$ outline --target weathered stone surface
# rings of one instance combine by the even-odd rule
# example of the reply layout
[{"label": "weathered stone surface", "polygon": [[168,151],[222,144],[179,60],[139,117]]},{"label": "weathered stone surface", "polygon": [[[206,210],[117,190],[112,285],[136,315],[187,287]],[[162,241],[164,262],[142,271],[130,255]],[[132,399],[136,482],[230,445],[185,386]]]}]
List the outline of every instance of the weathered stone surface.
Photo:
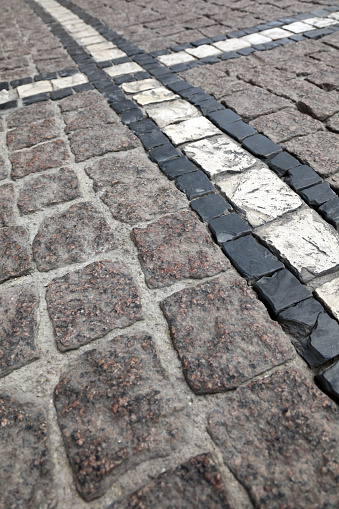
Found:
[{"label": "weathered stone surface", "polygon": [[278,143],[285,141],[297,136],[303,136],[323,129],[323,124],[317,120],[307,115],[301,113],[295,109],[288,108],[281,111],[260,117],[252,121],[251,124],[254,128],[268,136],[273,142]]},{"label": "weathered stone surface", "polygon": [[[166,55],[159,56],[158,59],[161,63],[169,67],[181,63],[183,63],[194,60],[194,56],[193,58],[191,54],[189,54],[185,51],[182,51],[178,52]],[[215,53],[219,53],[219,51],[214,48],[213,49],[217,52]]]},{"label": "weathered stone surface", "polygon": [[231,509],[234,507],[229,498],[221,482],[221,476],[210,455],[206,454],[195,457],[173,469],[165,472],[126,498],[111,505],[108,509],[136,509],[139,507],[147,507],[147,509],[169,509],[176,507],[182,509],[193,509],[199,507],[205,507],[211,509]]},{"label": "weathered stone surface", "polygon": [[[327,92],[314,86],[315,90],[307,94],[297,99],[299,99],[296,104],[299,110],[307,114],[320,120],[324,120],[329,117],[330,117],[339,111],[339,107],[338,103],[339,95],[337,91]],[[317,67],[313,70],[318,71]]]},{"label": "weathered stone surface", "polygon": [[118,262],[102,261],[93,263],[79,270],[53,280],[48,287],[46,297],[49,312],[55,331],[57,346],[62,351],[73,349],[85,344],[106,334],[113,329],[125,327],[142,318],[140,298],[138,289],[126,267]]},{"label": "weathered stone surface", "polygon": [[142,70],[144,69],[137,64],[133,62],[128,62],[122,64],[114,65],[110,67],[104,69],[107,74],[111,77],[115,77],[122,76],[122,75],[135,73],[144,71]]},{"label": "weathered stone surface", "polygon": [[142,92],[133,96],[133,98],[139,105],[144,106],[151,104],[156,103],[173,100],[179,97],[172,92],[164,87],[159,87],[153,89]]},{"label": "weathered stone surface", "polygon": [[61,166],[67,162],[69,158],[67,148],[65,144],[62,140],[57,140],[55,141],[46,143],[30,149],[12,153],[10,159],[11,159],[12,167],[11,175],[14,180],[21,178],[29,174]]},{"label": "weathered stone surface", "polygon": [[170,213],[187,206],[187,202],[180,191],[163,176],[153,179],[145,179],[135,178],[135,180],[128,183],[117,183],[112,189],[108,189],[101,198],[104,203],[108,206],[113,217],[119,221],[126,222],[132,224],[142,221],[148,221],[160,215]]},{"label": "weathered stone surface", "polygon": [[316,367],[338,356],[339,354],[339,325],[337,321],[332,318],[326,313],[323,313],[319,315],[316,326],[309,338],[308,344],[311,350],[318,360],[313,363]]},{"label": "weathered stone surface", "polygon": [[183,121],[200,115],[200,112],[196,108],[186,101],[181,99],[179,99],[174,101],[168,102],[163,105],[160,105],[146,108],[148,114],[157,124],[161,128],[177,122]]},{"label": "weathered stone surface", "polygon": [[222,51],[225,52],[236,51],[243,48],[248,47],[252,44],[246,41],[235,38],[233,39],[229,39],[225,41],[223,41],[217,42],[213,45]]},{"label": "weathered stone surface", "polygon": [[330,69],[328,70],[324,69],[317,72],[307,77],[308,80],[321,88],[328,91],[338,89],[339,87],[338,81],[339,79],[339,72],[334,69]]},{"label": "weathered stone surface", "polygon": [[46,119],[41,121],[29,124],[12,130],[7,133],[7,142],[9,150],[13,151],[25,148],[28,148],[39,143],[50,140],[57,137],[59,135],[59,131],[53,119]]},{"label": "weathered stone surface", "polygon": [[313,298],[308,299],[303,301],[294,306],[287,309],[279,314],[277,318],[285,331],[298,338],[305,337],[310,334],[312,330],[315,326],[319,315],[324,310],[321,304]]},{"label": "weathered stone surface", "polygon": [[192,212],[185,211],[159,219],[145,228],[133,228],[134,241],[138,249],[140,261],[144,272],[147,285],[151,288],[158,288],[171,285],[176,281],[188,278],[199,279],[219,273],[229,266],[229,262],[226,261],[207,233],[205,228]]},{"label": "weathered stone surface", "polygon": [[9,173],[5,163],[4,159],[0,157],[0,180],[2,180],[8,177],[8,173]]},{"label": "weathered stone surface", "polygon": [[161,83],[155,79],[149,78],[144,80],[124,83],[120,87],[127,93],[134,93],[134,94],[147,90],[161,86]]},{"label": "weathered stone surface", "polygon": [[221,449],[225,463],[237,478],[245,487],[255,507],[268,507],[275,509],[286,507],[335,507],[338,501],[337,481],[338,469],[339,425],[338,411],[335,405],[323,394],[300,372],[293,369],[290,369],[273,374],[263,380],[252,382],[240,388],[222,403],[222,408],[217,408],[210,414],[208,430],[215,443]]},{"label": "weathered stone surface", "polygon": [[14,204],[15,204],[14,189],[12,184],[5,184],[0,187],[0,227],[7,226],[15,223]]},{"label": "weathered stone surface", "polygon": [[13,371],[31,362],[39,357],[35,342],[37,327],[37,319],[38,297],[37,292],[27,286],[17,286],[0,291],[0,306],[1,310],[0,321],[0,377],[4,376]]},{"label": "weathered stone surface", "polygon": [[177,124],[169,125],[163,129],[163,132],[170,138],[174,145],[176,145],[190,141],[192,141],[214,135],[221,134],[220,130],[216,127],[207,119],[201,116],[194,118],[179,123]]},{"label": "weathered stone surface", "polygon": [[54,116],[54,108],[50,103],[46,102],[44,103],[38,103],[22,108],[16,110],[9,114],[6,119],[7,125],[9,129],[16,127],[22,126],[26,126],[31,123],[41,121]]},{"label": "weathered stone surface", "polygon": [[195,48],[189,48],[185,50],[188,54],[199,59],[211,56],[221,55],[221,50],[216,48],[215,47],[211,45],[205,44],[206,45],[201,45]]},{"label": "weathered stone surface", "polygon": [[78,110],[69,111],[64,113],[63,117],[66,125],[66,133],[67,133],[81,129],[93,128],[101,125],[104,123],[109,124],[111,123],[116,124],[118,120],[118,117],[108,105],[103,106],[100,102],[98,105],[94,106],[94,105]]},{"label": "weathered stone surface", "polygon": [[258,169],[253,169],[241,174],[232,176],[219,181],[218,185],[227,198],[234,204],[237,209],[241,211],[252,226],[258,226],[274,219],[287,212],[300,207],[303,203],[297,194],[292,190],[273,172],[265,167]]},{"label": "weathered stone surface", "polygon": [[141,150],[132,150],[125,152],[115,154],[117,155],[101,158],[98,162],[94,162],[85,167],[86,174],[93,180],[93,186],[95,191],[99,191],[107,187],[112,187],[119,183],[129,183],[132,185],[140,180],[147,179],[156,179],[160,174],[158,169]]},{"label": "weathered stone surface", "polygon": [[292,214],[277,220],[270,225],[264,226],[257,231],[258,236],[285,260],[290,264],[301,280],[306,282],[315,277],[335,269],[339,264],[339,234],[335,232],[333,228],[323,221],[315,211],[308,209],[303,209]]},{"label": "weathered stone surface", "polygon": [[338,164],[339,144],[338,137],[335,133],[325,132],[319,132],[310,135],[297,138],[285,143],[284,147],[306,164],[310,165],[313,169],[323,176],[327,176],[337,172]]},{"label": "weathered stone surface", "polygon": [[256,163],[256,159],[246,152],[238,145],[226,136],[220,136],[210,139],[202,140],[189,144],[184,147],[184,151],[187,156],[194,161],[211,177],[225,173],[239,173],[252,166]]},{"label": "weathered stone surface", "polygon": [[336,278],[331,281],[324,284],[316,289],[315,292],[318,297],[337,319],[339,320],[339,278]]},{"label": "weathered stone surface", "polygon": [[294,357],[295,353],[288,339],[277,324],[270,319],[266,310],[243,280],[232,271],[218,278],[193,288],[185,289],[172,295],[163,301],[161,305],[169,325],[174,346],[178,352],[187,382],[196,394],[202,394],[220,392],[235,388],[245,381]]},{"label": "weathered stone surface", "polygon": [[21,214],[27,214],[58,203],[72,200],[80,196],[79,182],[76,175],[73,170],[66,168],[62,168],[57,172],[40,176],[26,180],[25,184],[20,192],[17,204]]},{"label": "weathered stone surface", "polygon": [[53,90],[51,83],[49,80],[42,80],[44,81],[35,82],[23,85],[17,87],[17,91],[19,95],[19,97],[24,98],[31,96],[36,95],[43,93],[50,92]]},{"label": "weathered stone surface", "polygon": [[75,94],[71,96],[65,98],[59,101],[58,104],[62,112],[75,111],[84,108],[88,108],[92,107],[97,109],[99,105],[106,107],[107,103],[102,95],[95,91],[88,91],[80,94]]},{"label": "weathered stone surface", "polygon": [[45,219],[40,226],[38,232],[33,241],[33,255],[39,271],[47,271],[70,264],[85,261],[94,254],[106,252],[116,247],[113,233],[104,217],[92,204],[86,202],[72,205],[69,209],[64,212]]},{"label": "weathered stone surface", "polygon": [[329,129],[337,133],[339,133],[339,113],[338,113],[327,119],[326,124]]},{"label": "weathered stone surface", "polygon": [[49,460],[47,436],[47,419],[42,409],[35,405],[32,401],[20,402],[12,396],[4,394],[0,396],[0,420],[1,426],[0,445],[1,461],[2,465],[0,475],[1,490],[0,497],[0,506],[4,508],[18,507],[33,508],[52,508],[57,507],[58,503],[54,493],[54,489]]},{"label": "weathered stone surface", "polygon": [[149,335],[142,333],[136,336],[119,336],[106,345],[85,353],[78,359],[61,379],[55,390],[55,402],[59,422],[78,491],[87,501],[103,494],[114,480],[143,461],[166,456],[182,445],[189,427],[182,411],[184,407],[173,388],[168,382]]},{"label": "weathered stone surface", "polygon": [[29,238],[28,233],[22,226],[10,226],[5,228],[0,228],[0,283],[12,277],[17,277],[28,274],[33,268],[31,257],[31,253],[28,242]]},{"label": "weathered stone surface", "polygon": [[113,150],[114,152],[128,150],[138,146],[138,140],[126,127],[110,125],[99,125],[93,128],[81,130],[69,134],[71,149],[75,156],[75,161],[80,162],[86,160],[92,157],[102,155]]}]

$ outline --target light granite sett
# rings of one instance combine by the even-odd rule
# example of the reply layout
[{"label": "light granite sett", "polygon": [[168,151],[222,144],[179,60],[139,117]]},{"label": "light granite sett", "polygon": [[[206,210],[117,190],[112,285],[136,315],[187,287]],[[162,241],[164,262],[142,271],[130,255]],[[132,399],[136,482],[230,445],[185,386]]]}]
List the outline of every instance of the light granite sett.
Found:
[{"label": "light granite sett", "polygon": [[261,36],[262,35],[271,39],[272,40],[277,40],[283,38],[287,38],[292,35],[294,35],[292,32],[285,30],[281,28],[273,28],[271,29],[265,30],[261,32]]},{"label": "light granite sett", "polygon": [[98,34],[85,37],[79,37],[78,39],[78,34],[76,34],[76,39],[79,44],[83,46],[87,46],[86,45],[107,41],[102,36]]},{"label": "light granite sett", "polygon": [[133,82],[127,82],[122,84],[121,87],[124,91],[125,92],[129,94],[134,94],[147,90],[160,87],[161,83],[155,79],[151,78],[147,79]]},{"label": "light granite sett", "polygon": [[307,19],[307,23],[317,28],[326,28],[333,25],[337,23],[335,20],[327,19],[317,17],[315,18]]},{"label": "light granite sett", "polygon": [[339,278],[336,278],[331,281],[324,284],[316,289],[315,293],[321,301],[331,312],[336,319],[339,320]]},{"label": "light granite sett", "polygon": [[251,45],[264,44],[272,41],[271,40],[269,37],[265,37],[262,33],[255,33],[243,37],[239,39],[239,41],[243,41],[248,43]]},{"label": "light granite sett", "polygon": [[[139,94],[136,94],[133,98],[139,105],[144,106],[154,103],[158,103],[178,98],[178,96],[164,87],[160,87],[145,91]],[[121,64],[124,65],[126,64]]]},{"label": "light granite sett", "polygon": [[282,28],[285,30],[292,32],[296,34],[302,33],[307,31],[315,29],[313,26],[303,22],[294,22],[294,23],[286,25],[280,28]]},{"label": "light granite sett", "polygon": [[175,53],[166,55],[162,55],[158,57],[158,60],[163,64],[170,67],[177,64],[183,63],[194,60],[194,57],[191,56],[184,51],[182,51]]},{"label": "light granite sett", "polygon": [[329,225],[313,210],[305,208],[278,220],[257,230],[256,234],[287,262],[292,269],[303,282],[307,282],[316,277],[332,271],[339,267],[339,234]]},{"label": "light granite sett", "polygon": [[211,177],[227,173],[240,173],[254,165],[256,163],[256,159],[245,151],[226,136],[220,136],[214,138],[202,140],[197,142],[186,145],[183,150],[187,156],[194,161]]},{"label": "light granite sett", "polygon": [[88,82],[88,80],[86,76],[80,73],[79,73],[72,76],[65,77],[57,79],[51,80],[53,87],[54,90],[59,90],[64,88],[71,87]]},{"label": "light granite sett", "polygon": [[101,50],[95,51],[91,50],[90,53],[93,58],[98,62],[101,62],[109,60],[113,60],[113,59],[125,57],[126,55],[124,52],[117,48],[116,49],[112,48],[112,49]]},{"label": "light granite sett", "polygon": [[133,62],[128,62],[122,64],[114,65],[111,67],[105,68],[104,70],[109,76],[114,78],[115,77],[121,76],[126,74],[130,74],[143,71],[143,68],[139,65]]},{"label": "light granite sett", "polygon": [[250,224],[254,227],[259,226],[275,219],[283,214],[296,209],[301,206],[303,202],[296,193],[292,190],[273,172],[265,167],[259,169],[255,168],[241,174],[232,176],[217,183],[222,191],[238,210],[242,212]]},{"label": "light granite sett", "polygon": [[53,89],[51,83],[52,82],[45,80],[47,81],[41,81],[34,83],[27,84],[17,87],[17,91],[20,97],[24,98],[42,93],[51,92]]},{"label": "light granite sett", "polygon": [[196,108],[186,101],[181,99],[180,99],[169,102],[167,102],[163,105],[159,105],[146,107],[147,114],[155,121],[160,128],[162,128],[171,124],[195,117],[200,116],[200,112]]},{"label": "light granite sett", "polygon": [[237,39],[235,38],[236,39],[231,39],[224,41],[222,41],[212,44],[219,49],[224,52],[236,51],[240,49],[242,49],[246,47],[250,47],[251,45],[250,43],[244,40]]},{"label": "light granite sett", "polygon": [[196,140],[210,136],[220,134],[220,130],[216,127],[207,119],[201,116],[194,118],[176,124],[170,125],[163,129],[163,131],[171,140],[174,145],[178,145],[187,142]]},{"label": "light granite sett", "polygon": [[204,58],[210,56],[215,56],[220,54],[221,50],[214,47],[215,46],[205,44],[205,45],[198,46],[197,48],[190,48],[185,50],[188,54],[193,56],[199,59]]}]

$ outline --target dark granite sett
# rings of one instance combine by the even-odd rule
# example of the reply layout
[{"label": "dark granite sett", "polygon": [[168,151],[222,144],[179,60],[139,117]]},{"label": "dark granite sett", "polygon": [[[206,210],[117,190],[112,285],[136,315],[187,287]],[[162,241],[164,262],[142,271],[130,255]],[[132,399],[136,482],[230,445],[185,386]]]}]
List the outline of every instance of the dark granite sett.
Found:
[{"label": "dark granite sett", "polygon": [[308,343],[311,350],[318,359],[317,365],[323,364],[339,355],[339,325],[337,321],[333,319],[326,313],[323,313],[319,315],[316,326],[309,337]]},{"label": "dark granite sett", "polygon": [[84,83],[74,86],[73,88],[75,92],[84,92],[93,90],[93,86],[89,83]]},{"label": "dark granite sett", "polygon": [[15,200],[14,189],[13,184],[9,183],[0,186],[0,228],[4,226],[8,226],[15,223],[15,215],[14,210]]},{"label": "dark granite sett", "polygon": [[33,82],[33,78],[29,77],[27,77],[25,78],[12,80],[10,83],[12,88],[16,88],[19,86],[31,83]]},{"label": "dark granite sett", "polygon": [[163,162],[159,163],[160,168],[167,177],[172,180],[181,175],[192,172],[197,170],[197,167],[193,164],[184,156],[180,157]]},{"label": "dark granite sett", "polygon": [[301,338],[308,336],[315,326],[320,313],[324,312],[324,309],[320,303],[313,298],[309,298],[289,308],[278,315],[277,319],[281,324],[284,330],[294,336],[294,337]]},{"label": "dark granite sett", "polygon": [[320,373],[316,375],[315,379],[320,388],[327,393],[333,398],[339,401],[339,361],[338,361],[330,367]]},{"label": "dark granite sett", "polygon": [[268,277],[264,277],[255,283],[254,287],[272,312],[275,315],[287,308],[300,302],[311,296],[310,291],[300,283],[298,279],[291,274],[288,270],[283,269]]},{"label": "dark granite sett", "polygon": [[186,193],[189,200],[199,197],[214,191],[214,188],[211,182],[203,171],[199,170],[181,175],[176,178],[176,184],[179,190]]},{"label": "dark granite sett", "polygon": [[18,149],[28,148],[42,142],[48,141],[59,136],[59,131],[54,120],[52,119],[48,119],[29,124],[26,126],[19,127],[7,132],[7,143],[10,151],[20,150]]},{"label": "dark granite sett", "polygon": [[177,395],[161,365],[151,337],[144,332],[134,336],[119,336],[108,343],[81,355],[61,378],[55,390],[54,398],[59,424],[77,488],[82,497],[88,501],[103,495],[114,481],[127,471],[132,471],[140,463],[172,454],[185,445],[187,435],[190,431],[190,425],[185,416],[184,405]]},{"label": "dark granite sett", "polygon": [[189,385],[196,394],[203,394],[221,392],[235,388],[245,381],[294,357],[295,353],[288,339],[281,330],[278,324],[270,319],[264,306],[255,297],[254,293],[240,277],[231,270],[218,278],[178,292],[165,299],[160,305],[168,322],[173,343],[177,351],[182,364],[185,377]]},{"label": "dark granite sett", "polygon": [[136,134],[140,134],[147,133],[153,131],[158,131],[158,128],[156,124],[150,119],[145,118],[145,119],[131,123],[128,127]]},{"label": "dark granite sett", "polygon": [[216,100],[212,98],[211,99],[205,100],[199,103],[197,103],[198,108],[199,108],[204,116],[208,115],[208,114],[218,110],[224,110],[224,106],[223,106]]},{"label": "dark granite sett", "polygon": [[15,180],[30,174],[61,166],[67,162],[69,158],[67,148],[65,144],[62,140],[55,140],[57,141],[48,142],[30,149],[12,153],[10,157],[12,166],[11,177]]},{"label": "dark granite sett", "polygon": [[169,509],[176,507],[182,509],[194,509],[198,507],[205,507],[209,509],[233,509],[233,506],[221,481],[221,476],[216,465],[209,454],[194,457],[174,469],[165,472],[127,497],[112,504],[108,509],[135,509],[138,507],[147,507],[147,509]]},{"label": "dark granite sett", "polygon": [[224,126],[223,127],[223,131],[227,134],[236,139],[237,141],[242,142],[244,139],[257,133],[257,131],[252,127],[246,123],[241,121],[237,121]]},{"label": "dark granite sett", "polygon": [[48,286],[46,297],[48,311],[52,321],[55,333],[57,346],[60,351],[65,351],[77,348],[93,340],[105,335],[113,329],[126,327],[142,319],[141,303],[138,289],[131,275],[126,267],[119,262],[112,262],[104,260],[90,264],[83,268],[74,272],[68,273],[64,276],[53,280]]},{"label": "dark granite sett", "polygon": [[127,100],[123,100],[125,101],[118,101],[110,104],[110,106],[116,113],[120,114],[124,112],[135,108],[135,103],[134,105],[133,101]]},{"label": "dark granite sett", "polygon": [[177,157],[181,155],[177,149],[170,143],[167,143],[167,144],[157,147],[153,149],[149,152],[149,155],[152,161],[153,161],[160,164],[161,163]]},{"label": "dark granite sett", "polygon": [[284,175],[290,169],[300,165],[300,163],[297,159],[292,156],[287,152],[283,151],[271,159],[268,164],[271,169],[280,176]]},{"label": "dark granite sett", "polygon": [[223,243],[250,232],[251,230],[247,223],[236,213],[232,213],[221,216],[211,220],[209,224],[210,229],[216,239],[218,243]]},{"label": "dark granite sett", "polygon": [[152,130],[151,132],[143,133],[138,133],[137,135],[142,143],[146,151],[152,150],[151,149],[165,144],[169,142],[168,138],[158,129],[156,130]]},{"label": "dark granite sett", "polygon": [[210,194],[194,200],[190,202],[190,205],[193,210],[199,214],[200,218],[204,221],[208,222],[212,219],[232,211],[232,206],[223,199],[220,195],[216,194]]},{"label": "dark granite sett", "polygon": [[338,485],[337,481],[339,436],[339,414],[335,404],[315,387],[311,380],[300,371],[290,368],[275,373],[261,380],[251,382],[237,390],[209,414],[208,431],[215,444],[221,451],[224,462],[247,491],[254,507],[266,507],[272,509],[292,507],[336,507],[338,500]]},{"label": "dark granite sett", "polygon": [[247,138],[242,142],[242,146],[258,157],[269,158],[279,153],[282,149],[268,138],[260,134],[256,134]]},{"label": "dark granite sett", "polygon": [[306,165],[301,165],[294,168],[288,170],[288,176],[286,181],[294,190],[299,191],[307,188],[316,184],[321,184],[322,180],[313,169]]},{"label": "dark granite sett", "polygon": [[130,124],[138,121],[143,119],[144,117],[143,112],[138,108],[134,108],[129,110],[122,113],[121,117],[121,121],[126,125],[130,125]]},{"label": "dark granite sett", "polygon": [[199,279],[219,273],[229,266],[228,262],[222,255],[211,239],[202,223],[197,219],[193,212],[184,211],[161,218],[145,228],[133,228],[133,239],[138,249],[140,262],[145,275],[147,285],[151,288],[159,288],[170,285],[185,278]]},{"label": "dark granite sett", "polygon": [[73,204],[70,208],[63,212],[47,218],[42,222],[36,235],[33,242],[33,255],[39,271],[47,271],[70,264],[85,261],[94,254],[104,253],[115,248],[116,246],[113,233],[103,215],[90,203],[85,203]]},{"label": "dark granite sett", "polygon": [[33,270],[33,266],[31,258],[31,251],[29,247],[29,236],[27,231],[21,226],[8,226],[10,227],[0,228],[0,283],[14,277],[14,278],[28,274]]},{"label": "dark granite sett", "polygon": [[3,393],[0,397],[0,419],[1,425],[0,446],[1,464],[0,481],[1,485],[0,506],[4,508],[16,507],[35,508],[41,507],[57,508],[58,502],[55,493],[48,448],[47,421],[44,410],[25,397],[25,402],[21,402],[13,395]]},{"label": "dark granite sett", "polygon": [[11,101],[10,101],[3,103],[0,104],[0,110],[7,110],[12,108],[16,108],[18,104],[17,101],[18,100],[13,100]]},{"label": "dark granite sett", "polygon": [[[200,88],[191,86],[188,88],[186,88],[182,90],[179,90],[178,93],[182,98],[188,98],[193,95],[204,93]],[[207,95],[206,99],[208,99],[212,98],[212,97]]]},{"label": "dark granite sett", "polygon": [[170,84],[168,84],[168,88],[172,91],[176,93],[178,93],[186,89],[189,89],[193,87],[190,84],[184,80],[178,79],[178,80]]},{"label": "dark granite sett", "polygon": [[41,81],[48,80],[57,79],[58,77],[56,72],[46,72],[48,73],[44,73],[34,76],[34,81],[39,82],[37,81]]},{"label": "dark granite sett", "polygon": [[20,192],[17,204],[21,214],[28,214],[55,204],[72,200],[80,196],[80,192],[79,183],[76,175],[73,170],[66,168],[62,168],[57,172],[25,180],[25,185]]},{"label": "dark granite sett", "polygon": [[35,342],[36,338],[38,324],[37,319],[37,314],[39,298],[35,289],[27,286],[20,285],[0,291],[0,305],[1,309],[0,322],[0,378],[19,368],[35,360],[39,357]]},{"label": "dark granite sett", "polygon": [[301,196],[309,205],[314,207],[318,207],[331,200],[337,198],[336,194],[331,188],[328,182],[322,182],[322,183],[309,187],[300,191]]},{"label": "dark granite sett", "polygon": [[50,98],[53,100],[60,100],[73,94],[72,88],[64,88],[50,93]]},{"label": "dark granite sett", "polygon": [[49,94],[45,93],[40,93],[42,94],[39,94],[27,97],[22,99],[23,105],[25,106],[40,102],[48,101],[49,99]]},{"label": "dark granite sett", "polygon": [[217,111],[207,114],[207,118],[210,120],[222,130],[224,130],[223,128],[229,124],[233,122],[235,122],[241,120],[241,117],[229,109],[224,109],[224,107],[221,111]]},{"label": "dark granite sett", "polygon": [[339,197],[337,197],[322,205],[319,209],[319,211],[326,219],[326,220],[332,224],[338,229],[339,225]]},{"label": "dark granite sett", "polygon": [[225,61],[238,58],[241,56],[240,54],[234,51],[230,51],[228,52],[224,52],[219,55],[219,58],[223,61]]}]

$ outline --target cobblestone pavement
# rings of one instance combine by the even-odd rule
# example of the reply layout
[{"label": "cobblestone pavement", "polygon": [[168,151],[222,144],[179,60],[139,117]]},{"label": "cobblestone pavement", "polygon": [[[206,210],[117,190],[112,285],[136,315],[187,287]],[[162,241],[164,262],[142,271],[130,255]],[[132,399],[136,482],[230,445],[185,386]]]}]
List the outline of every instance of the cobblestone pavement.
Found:
[{"label": "cobblestone pavement", "polygon": [[36,508],[115,509],[126,508],[331,509],[339,506],[339,250],[338,81],[339,7],[326,1],[167,1],[0,0],[0,377],[0,508]]}]

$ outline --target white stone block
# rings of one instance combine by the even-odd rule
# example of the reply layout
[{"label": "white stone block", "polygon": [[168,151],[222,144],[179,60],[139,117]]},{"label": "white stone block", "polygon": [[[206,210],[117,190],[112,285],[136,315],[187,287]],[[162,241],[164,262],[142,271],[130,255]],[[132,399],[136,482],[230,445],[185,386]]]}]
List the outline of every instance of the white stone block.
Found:
[{"label": "white stone block", "polygon": [[252,45],[248,42],[240,39],[235,38],[233,39],[229,39],[225,41],[222,41],[212,44],[223,52],[237,51],[238,50],[246,47],[250,47]]},{"label": "white stone block", "polygon": [[80,73],[71,76],[51,80],[53,87],[54,90],[59,90],[64,88],[71,87],[89,82],[86,76]]},{"label": "white stone block", "polygon": [[104,42],[102,42],[100,43],[87,45],[86,48],[89,51],[100,51],[108,49],[116,49],[117,47],[112,42],[108,41]]},{"label": "white stone block", "polygon": [[307,24],[307,20],[304,21],[306,22],[295,22],[291,24],[285,25],[282,27],[283,29],[291,32],[296,34],[304,32],[315,29],[316,28],[311,25]]},{"label": "white stone block", "polygon": [[138,72],[143,71],[143,68],[137,64],[133,62],[127,62],[122,64],[114,65],[111,67],[104,68],[104,71],[111,77],[116,77],[121,76],[127,74],[132,74]]},{"label": "white stone block", "polygon": [[315,17],[317,18],[315,18],[307,19],[307,23],[317,28],[324,28],[337,24],[337,21],[332,19]]},{"label": "white stone block", "polygon": [[123,90],[127,93],[131,94],[135,93],[134,94],[147,90],[160,87],[161,83],[155,79],[151,78],[147,79],[133,82],[127,82],[122,84],[121,86]]},{"label": "white stone block", "polygon": [[180,52],[164,55],[159,56],[158,59],[161,63],[169,67],[181,63],[183,63],[194,60],[194,57],[193,57],[189,55],[184,51],[180,51]]},{"label": "white stone block", "polygon": [[101,62],[109,60],[113,60],[113,59],[125,57],[126,55],[124,52],[117,48],[113,48],[114,49],[99,50],[97,51],[91,50],[90,53],[96,62]]},{"label": "white stone block", "polygon": [[180,99],[169,102],[167,102],[163,105],[145,107],[148,114],[157,124],[160,128],[194,117],[200,116],[201,114],[196,108],[186,101]]},{"label": "white stone block", "polygon": [[220,134],[220,130],[213,125],[209,120],[201,116],[194,118],[176,124],[170,125],[164,128],[163,131],[171,140],[174,145],[178,145],[187,142],[215,135]]},{"label": "white stone block", "polygon": [[79,37],[78,39],[78,35],[77,33],[75,38],[80,45],[84,46],[97,43],[103,42],[107,41],[100,35],[96,35],[84,37]]},{"label": "white stone block", "polygon": [[185,50],[188,54],[193,56],[199,59],[211,56],[215,56],[219,54],[221,54],[221,50],[215,47],[215,46],[204,44],[206,45],[202,45],[195,48],[189,48]]},{"label": "white stone block", "polygon": [[53,90],[51,82],[46,80],[47,81],[41,81],[34,83],[27,84],[17,87],[17,91],[19,95],[19,97],[23,98],[42,93],[50,92]]},{"label": "white stone block", "polygon": [[251,45],[255,45],[264,44],[272,41],[271,40],[269,37],[265,37],[262,33],[255,33],[240,38],[239,41],[243,41],[247,42]]},{"label": "white stone block", "polygon": [[294,35],[292,32],[285,30],[281,28],[273,28],[261,32],[261,35],[265,35],[264,36],[269,38],[272,40],[278,40],[283,38],[287,38],[292,35]]},{"label": "white stone block", "polygon": [[331,281],[324,284],[316,289],[315,293],[323,303],[339,321],[339,278],[336,278]]},{"label": "white stone block", "polygon": [[156,103],[172,100],[179,97],[164,87],[159,87],[154,89],[148,90],[134,96],[133,95],[133,99],[136,100],[138,104],[144,106],[149,104]]}]

